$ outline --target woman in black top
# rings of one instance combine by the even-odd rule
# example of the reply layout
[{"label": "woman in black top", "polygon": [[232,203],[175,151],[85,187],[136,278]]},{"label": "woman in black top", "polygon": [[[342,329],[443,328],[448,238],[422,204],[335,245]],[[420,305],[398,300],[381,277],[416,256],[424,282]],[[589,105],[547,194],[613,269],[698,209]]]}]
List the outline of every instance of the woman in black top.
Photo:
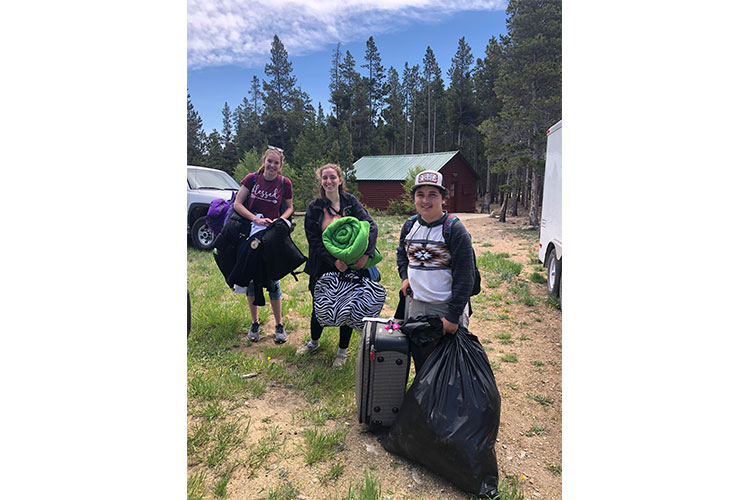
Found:
[{"label": "woman in black top", "polygon": [[[309,246],[309,257],[304,270],[310,276],[308,289],[313,294],[316,282],[325,273],[333,271],[346,271],[349,266],[339,259],[334,258],[324,246],[322,238],[323,231],[336,219],[346,216],[351,216],[370,223],[370,230],[367,248],[364,255],[351,266],[355,268],[362,268],[368,259],[374,255],[377,236],[377,226],[368,212],[354,196],[346,192],[341,168],[334,164],[326,164],[315,172],[320,185],[320,196],[312,201],[308,206],[305,217],[305,231]],[[310,354],[319,347],[319,341],[323,328],[318,321],[313,309],[310,320],[311,340],[296,351],[298,355]],[[338,351],[334,359],[333,366],[339,368],[344,365],[347,357],[346,350],[349,344],[353,328],[341,325]]]}]

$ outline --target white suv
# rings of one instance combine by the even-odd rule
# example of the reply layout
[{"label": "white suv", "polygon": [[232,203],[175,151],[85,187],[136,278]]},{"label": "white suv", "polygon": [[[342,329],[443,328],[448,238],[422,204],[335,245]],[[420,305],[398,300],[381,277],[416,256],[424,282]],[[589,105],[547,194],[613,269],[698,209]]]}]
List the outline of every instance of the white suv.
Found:
[{"label": "white suv", "polygon": [[205,217],[212,200],[219,198],[229,200],[234,192],[240,189],[239,184],[228,174],[224,171],[203,167],[187,165],[187,211],[188,233],[191,237],[194,246],[200,249],[207,250],[214,246],[215,236],[206,223]]}]

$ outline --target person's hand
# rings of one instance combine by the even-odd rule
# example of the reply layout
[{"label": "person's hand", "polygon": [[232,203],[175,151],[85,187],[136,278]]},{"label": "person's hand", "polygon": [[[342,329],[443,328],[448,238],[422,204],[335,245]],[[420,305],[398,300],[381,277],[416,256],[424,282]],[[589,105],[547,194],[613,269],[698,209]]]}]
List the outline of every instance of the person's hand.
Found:
[{"label": "person's hand", "polygon": [[458,324],[457,323],[453,323],[449,321],[444,317],[441,318],[443,325],[443,334],[449,333],[450,334],[454,334],[456,333],[458,328]]},{"label": "person's hand", "polygon": [[401,293],[405,296],[409,295],[408,294],[407,291],[409,288],[409,279],[407,278],[402,281],[401,288]]},{"label": "person's hand", "polygon": [[348,268],[347,264],[340,260],[341,259],[336,259],[334,264],[337,269],[341,272],[345,272]]},{"label": "person's hand", "polygon": [[269,218],[265,218],[256,217],[255,223],[259,225],[265,226],[269,226],[273,221]]},{"label": "person's hand", "polygon": [[367,262],[369,258],[369,256],[365,255],[363,255],[352,264],[352,267],[356,268],[361,269],[364,267]]}]

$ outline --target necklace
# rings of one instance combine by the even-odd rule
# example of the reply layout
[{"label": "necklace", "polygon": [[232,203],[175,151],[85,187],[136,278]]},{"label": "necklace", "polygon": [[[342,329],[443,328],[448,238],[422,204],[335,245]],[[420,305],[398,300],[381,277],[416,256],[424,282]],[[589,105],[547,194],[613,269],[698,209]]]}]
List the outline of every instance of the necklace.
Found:
[{"label": "necklace", "polygon": [[327,208],[329,212],[329,214],[333,217],[336,215],[342,216],[341,205],[340,206],[339,210],[334,209],[332,203],[329,201]]}]

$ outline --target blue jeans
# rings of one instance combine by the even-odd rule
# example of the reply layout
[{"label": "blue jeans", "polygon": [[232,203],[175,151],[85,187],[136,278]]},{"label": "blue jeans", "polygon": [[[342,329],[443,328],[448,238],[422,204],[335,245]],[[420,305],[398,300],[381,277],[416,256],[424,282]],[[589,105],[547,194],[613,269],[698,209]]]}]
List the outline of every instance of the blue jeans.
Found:
[{"label": "blue jeans", "polygon": [[[280,300],[282,296],[279,281],[274,281],[271,287],[268,291],[270,300]],[[252,279],[247,286],[246,295],[249,297],[254,297],[254,284]]]}]

